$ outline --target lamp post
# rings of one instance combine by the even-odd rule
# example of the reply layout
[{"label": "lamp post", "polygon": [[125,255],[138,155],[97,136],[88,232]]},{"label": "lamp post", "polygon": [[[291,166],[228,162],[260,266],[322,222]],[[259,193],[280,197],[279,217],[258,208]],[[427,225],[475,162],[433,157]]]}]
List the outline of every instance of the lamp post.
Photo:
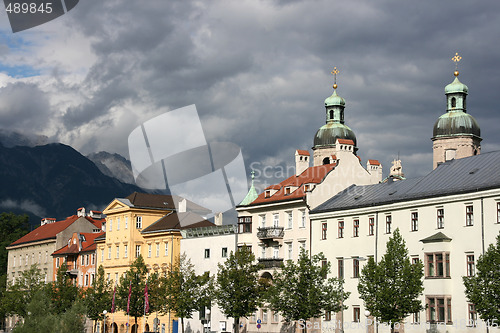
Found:
[{"label": "lamp post", "polygon": [[365,313],[366,319],[366,333],[369,333],[369,326],[368,322],[370,314],[371,314],[369,310],[365,310],[364,315]]},{"label": "lamp post", "polygon": [[[345,296],[344,290],[344,286],[342,289],[341,309],[341,315],[340,332],[343,333],[344,333],[344,294]],[[362,257],[351,257],[349,258],[342,258],[343,261],[348,260],[354,260],[363,261],[367,260],[366,258]],[[344,269],[346,267],[343,267],[343,271]]]},{"label": "lamp post", "polygon": [[103,333],[106,333],[106,318],[107,310],[104,310],[103,313],[104,317],[103,322]]}]

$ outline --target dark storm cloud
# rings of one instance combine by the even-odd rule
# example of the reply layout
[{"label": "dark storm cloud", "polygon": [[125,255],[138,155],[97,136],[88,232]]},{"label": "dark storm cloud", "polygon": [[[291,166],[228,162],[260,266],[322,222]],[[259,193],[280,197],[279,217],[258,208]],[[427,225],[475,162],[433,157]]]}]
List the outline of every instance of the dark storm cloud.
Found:
[{"label": "dark storm cloud", "polygon": [[102,2],[82,1],[67,18],[69,31],[79,31],[88,39],[96,59],[79,86],[82,101],[65,108],[62,118],[63,131],[72,131],[71,139],[80,150],[106,150],[127,155],[126,139],[130,131],[146,120],[166,111],[196,103],[208,140],[233,142],[241,146],[248,166],[253,162],[284,167],[293,164],[293,150],[310,148],[317,129],[325,123],[324,99],[332,93],[333,77],[329,74],[334,65],[340,68],[338,93],[346,99],[346,123],[355,131],[363,164],[368,158],[381,160],[386,174],[399,152],[407,176],[423,175],[431,169],[432,147],[430,139],[434,122],[445,110],[444,86],[452,81],[454,66],[450,59],[457,51],[464,57],[459,65],[461,81],[469,86],[468,110],[481,124],[484,148],[500,148],[500,135],[497,129],[498,113],[495,101],[497,80],[500,75],[498,39],[500,32],[500,2],[449,1],[445,2],[397,1],[294,1],[280,0],[258,1],[152,1],[111,0]]}]

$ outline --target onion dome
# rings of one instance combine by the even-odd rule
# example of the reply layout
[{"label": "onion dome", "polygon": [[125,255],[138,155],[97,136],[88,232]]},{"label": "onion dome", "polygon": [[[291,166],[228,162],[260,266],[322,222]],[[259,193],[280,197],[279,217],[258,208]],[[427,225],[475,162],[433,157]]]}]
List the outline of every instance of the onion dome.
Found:
[{"label": "onion dome", "polygon": [[455,71],[455,78],[453,82],[449,84],[445,87],[445,92],[446,94],[453,93],[463,93],[467,94],[468,92],[468,87],[464,84],[459,81],[458,76],[458,71]]},{"label": "onion dome", "polygon": [[474,117],[469,114],[460,110],[458,111],[451,111],[446,113],[439,117],[434,126],[433,131],[433,137],[453,136],[464,135],[475,136],[480,137],[480,128],[477,122]]},{"label": "onion dome", "polygon": [[356,137],[354,133],[348,126],[343,124],[339,122],[329,122],[322,126],[317,132],[314,139],[314,147],[329,146],[335,145],[337,139],[349,139],[353,141],[355,147],[357,146]]},{"label": "onion dome", "polygon": [[326,107],[331,106],[341,106],[345,107],[345,99],[337,95],[337,93],[335,89],[333,93],[333,94],[329,97],[325,99],[325,105]]}]

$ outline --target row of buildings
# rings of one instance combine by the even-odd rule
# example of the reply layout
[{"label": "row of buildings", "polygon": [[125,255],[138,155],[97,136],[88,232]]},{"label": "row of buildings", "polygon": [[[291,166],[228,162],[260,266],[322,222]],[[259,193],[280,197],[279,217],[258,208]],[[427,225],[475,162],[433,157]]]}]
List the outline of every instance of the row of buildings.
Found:
[{"label": "row of buildings", "polygon": [[[164,271],[183,251],[190,258],[198,273],[209,272],[216,275],[217,263],[223,262],[230,252],[241,246],[249,246],[262,266],[261,276],[270,279],[285,260],[297,260],[301,247],[313,254],[323,252],[332,265],[331,276],[345,279],[344,289],[352,294],[345,303],[349,308],[338,313],[324,313],[318,331],[388,332],[391,328],[373,324],[365,326],[365,309],[357,291],[360,272],[367,258],[371,256],[377,261],[383,256],[386,242],[397,227],[406,241],[412,260],[423,262],[425,267],[424,293],[420,298],[426,309],[407,318],[398,331],[480,332],[485,329],[478,324],[474,306],[465,299],[462,276],[474,275],[476,261],[500,231],[500,152],[480,153],[480,127],[466,109],[467,86],[460,82],[456,71],[454,81],[446,86],[446,112],[436,121],[433,131],[433,171],[421,178],[405,179],[400,161],[395,161],[387,178],[382,178],[382,166],[379,161],[370,159],[363,165],[357,155],[358,147],[355,133],[344,123],[345,100],[337,94],[336,83],[332,95],[325,100],[326,122],[315,134],[312,154],[307,150],[295,150],[295,173],[281,183],[269,186],[259,194],[253,184],[244,200],[236,207],[238,219],[236,224],[223,225],[221,215],[216,215],[214,224],[205,219],[209,211],[180,197],[135,193],[125,198],[115,198],[102,213],[80,209],[77,214],[63,221],[45,220],[40,227],[9,246],[8,279],[12,280],[32,263],[38,263],[49,282],[53,278],[58,265],[63,261],[69,263],[71,276],[83,287],[92,284],[96,267],[102,264],[109,280],[117,281],[139,254],[143,257],[150,271]],[[214,304],[186,321],[187,332],[223,332],[231,330],[232,323]],[[242,322],[241,332],[278,332],[294,330],[279,315],[264,307]],[[154,313],[129,331],[138,332],[154,328],[163,333],[177,331],[177,319],[173,314],[160,317],[153,327]],[[117,332],[126,332],[127,317],[122,313],[116,313],[108,324]]]}]

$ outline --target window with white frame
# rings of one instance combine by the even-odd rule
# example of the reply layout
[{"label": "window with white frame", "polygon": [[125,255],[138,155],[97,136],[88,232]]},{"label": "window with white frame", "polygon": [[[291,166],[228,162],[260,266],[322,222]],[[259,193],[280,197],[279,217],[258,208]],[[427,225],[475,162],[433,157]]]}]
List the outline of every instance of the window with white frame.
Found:
[{"label": "window with white frame", "polygon": [[359,262],[359,258],[353,258],[353,278],[359,278],[360,272]]},{"label": "window with white frame", "polygon": [[411,212],[411,231],[418,231],[418,212]]},{"label": "window with white frame", "polygon": [[343,238],[344,236],[344,221],[339,221],[338,224],[338,238]]},{"label": "window with white frame", "polygon": [[135,256],[136,258],[140,256],[141,254],[141,245],[136,245]]},{"label": "window with white frame", "polygon": [[292,242],[288,242],[290,243],[287,243],[287,248],[288,258],[289,260],[293,259],[293,247]]},{"label": "window with white frame", "polygon": [[472,226],[474,225],[474,221],[473,206],[471,205],[467,205],[466,208],[466,226]]},{"label": "window with white frame", "polygon": [[446,252],[437,252],[435,253],[425,253],[426,278],[446,278],[450,277],[450,254]]},{"label": "window with white frame", "polygon": [[273,249],[273,259],[275,259],[279,258],[279,246],[274,246]]},{"label": "window with white frame", "polygon": [[136,228],[138,229],[142,229],[142,216],[136,216]]},{"label": "window with white frame", "polygon": [[306,242],[301,240],[300,242],[299,240],[299,245],[300,249],[305,250],[306,248]]},{"label": "window with white frame", "polygon": [[117,221],[116,230],[119,231],[120,229],[120,217],[117,217]]},{"label": "window with white frame", "polygon": [[204,252],[204,258],[206,259],[210,258],[210,249],[205,249]]},{"label": "window with white frame", "polygon": [[117,259],[120,258],[120,246],[118,245],[116,245],[116,257]]},{"label": "window with white frame", "polygon": [[156,257],[159,257],[160,255],[160,244],[158,243],[154,244],[156,245]]},{"label": "window with white frame", "polygon": [[472,327],[476,327],[477,325],[477,313],[474,304],[469,303],[468,306],[468,326]]},{"label": "window with white frame", "polygon": [[416,312],[412,314],[412,319],[411,323],[414,324],[419,324],[420,322],[420,312]]},{"label": "window with white frame", "polygon": [[124,247],[124,258],[127,258],[128,256],[128,244],[125,244]]},{"label": "window with white frame", "polygon": [[293,229],[293,215],[292,211],[288,211],[287,214],[287,223],[288,221],[287,228],[289,229]]},{"label": "window with white frame", "polygon": [[264,259],[266,258],[266,248],[265,246],[261,246],[261,258]]},{"label": "window with white frame", "polygon": [[111,246],[108,246],[108,259],[111,259],[111,252],[112,254],[111,250]]},{"label": "window with white frame", "polygon": [[369,236],[373,236],[374,234],[374,229],[375,221],[374,217],[369,217],[369,227],[368,234]]},{"label": "window with white frame", "polygon": [[275,227],[279,227],[279,214],[275,213],[277,214],[273,214],[273,226]]},{"label": "window with white frame", "polygon": [[431,323],[452,323],[451,310],[451,296],[432,296],[426,298],[428,316],[427,317],[427,321]]},{"label": "window with white frame", "polygon": [[390,234],[392,230],[392,215],[386,215],[386,234]]},{"label": "window with white frame", "polygon": [[326,240],[327,238],[327,222],[323,222],[322,225],[322,229],[321,238],[322,240]]},{"label": "window with white frame", "polygon": [[354,219],[353,222],[353,237],[359,237],[359,219]]},{"label": "window with white frame", "polygon": [[500,202],[498,202],[496,203],[497,207],[497,223],[500,223]]},{"label": "window with white frame", "polygon": [[222,250],[221,256],[222,258],[226,258],[228,255],[228,249],[227,247],[223,247]]},{"label": "window with white frame", "polygon": [[112,223],[113,223],[112,219],[109,219],[108,224],[108,231],[111,232],[112,230]]},{"label": "window with white frame", "polygon": [[168,256],[168,242],[166,242],[165,244],[164,242],[164,247],[165,251],[164,252],[164,256]]},{"label": "window with white frame", "polygon": [[152,254],[152,244],[148,244],[148,257],[150,258]]},{"label": "window with white frame", "polygon": [[305,210],[302,210],[301,213],[301,223],[300,227],[303,228],[307,227],[306,226],[306,214]]},{"label": "window with white frame", "polygon": [[101,252],[101,262],[105,261],[104,260],[104,250],[102,247]]},{"label": "window with white frame", "polygon": [[444,228],[444,216],[445,218],[444,212],[444,208],[438,208],[437,211],[437,228],[440,229]]},{"label": "window with white frame", "polygon": [[128,229],[128,216],[125,216],[125,229]]},{"label": "window with white frame", "polygon": [[259,216],[260,218],[260,222],[261,228],[265,228],[266,224],[266,219],[265,215],[261,215]]},{"label": "window with white frame", "polygon": [[360,322],[360,307],[356,306],[354,306],[353,309],[353,322]]}]

